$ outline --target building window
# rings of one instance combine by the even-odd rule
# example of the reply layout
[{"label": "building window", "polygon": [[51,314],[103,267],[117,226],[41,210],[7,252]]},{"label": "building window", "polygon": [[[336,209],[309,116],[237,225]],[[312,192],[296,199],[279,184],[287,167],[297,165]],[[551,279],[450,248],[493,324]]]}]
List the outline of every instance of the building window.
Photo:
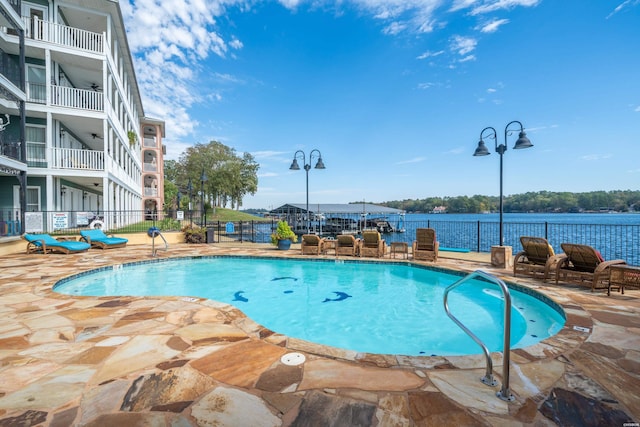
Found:
[{"label": "building window", "polygon": [[31,167],[47,167],[46,158],[46,126],[25,125],[25,134],[27,146],[27,164]]},{"label": "building window", "polygon": [[33,65],[34,64],[26,64],[26,75],[27,73],[26,89],[27,101],[31,102],[44,104],[46,101],[46,72],[45,67]]}]

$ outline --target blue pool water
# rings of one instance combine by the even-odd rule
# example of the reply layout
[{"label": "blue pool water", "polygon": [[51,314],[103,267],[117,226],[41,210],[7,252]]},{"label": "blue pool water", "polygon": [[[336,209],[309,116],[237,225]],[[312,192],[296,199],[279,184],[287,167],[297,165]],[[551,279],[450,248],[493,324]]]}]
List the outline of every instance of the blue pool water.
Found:
[{"label": "blue pool water", "polygon": [[[370,353],[414,355],[452,355],[481,354],[480,348],[446,316],[443,306],[443,290],[462,277],[439,270],[406,264],[351,262],[327,260],[291,260],[232,257],[190,258],[121,266],[80,275],[58,283],[53,290],[65,294],[91,296],[197,296],[234,305],[259,324],[281,334],[335,347]],[[449,306],[453,314],[482,339],[491,351],[501,351],[503,343],[502,320],[504,307],[498,286],[479,281],[471,281],[449,293]],[[563,327],[565,319],[559,307],[554,308],[540,299],[512,289],[512,348],[526,347],[555,334]]]}]

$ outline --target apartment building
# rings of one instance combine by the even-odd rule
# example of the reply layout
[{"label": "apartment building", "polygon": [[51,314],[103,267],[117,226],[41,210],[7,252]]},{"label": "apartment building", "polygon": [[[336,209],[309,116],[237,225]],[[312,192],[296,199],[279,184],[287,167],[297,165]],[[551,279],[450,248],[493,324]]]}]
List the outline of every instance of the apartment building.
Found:
[{"label": "apartment building", "polygon": [[[13,176],[0,175],[0,210],[22,215],[21,231],[54,231],[61,228],[86,226],[97,215],[108,229],[138,220],[127,212],[142,212],[144,187],[142,149],[145,139],[141,135],[144,112],[121,13],[118,2],[109,0],[29,1],[10,0],[11,8],[19,12],[20,20],[15,26],[22,25],[24,40],[22,49],[20,32],[3,21],[4,28],[0,33],[0,46],[10,59],[23,65],[25,80],[23,93],[25,102],[23,163],[27,165],[23,202],[20,197],[20,187]],[[19,121],[19,107],[2,104],[0,108],[7,110],[13,123]]]},{"label": "apartment building", "polygon": [[[3,30],[0,36],[0,237],[20,234],[22,223],[21,212],[26,211],[26,178],[27,174],[26,151],[24,142],[25,104],[26,99],[24,74],[25,28],[20,13],[20,2],[1,0],[0,5],[0,26]],[[13,34],[11,43],[7,42],[6,37],[1,36],[7,33]]]},{"label": "apartment building", "polygon": [[146,219],[161,218],[164,204],[164,154],[166,154],[166,147],[161,143],[165,135],[165,125],[163,121],[144,117],[141,122],[143,136],[142,147],[143,171],[143,205]]}]

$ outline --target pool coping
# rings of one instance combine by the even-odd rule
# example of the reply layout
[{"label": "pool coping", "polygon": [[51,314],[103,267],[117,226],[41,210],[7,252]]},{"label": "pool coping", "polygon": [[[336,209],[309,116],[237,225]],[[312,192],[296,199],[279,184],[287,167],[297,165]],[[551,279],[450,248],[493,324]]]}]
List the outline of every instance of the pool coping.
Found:
[{"label": "pool coping", "polygon": [[[256,322],[239,308],[231,304],[196,296],[147,296],[151,298],[204,303],[232,312],[237,310],[239,321],[237,326],[250,336],[259,331],[258,338],[296,352],[303,352],[333,359],[391,368],[441,369],[447,367],[463,367],[467,369],[478,369],[486,367],[486,361],[481,348],[478,347],[478,353],[467,355],[404,355],[361,352],[329,346],[275,332]],[[556,301],[530,285],[520,284],[501,277],[509,288],[514,288],[544,302],[557,311],[565,318],[565,324],[556,334],[532,345],[511,350],[511,352],[522,356],[531,361],[557,357],[579,345],[588,339],[594,324],[577,313],[586,311],[576,303],[564,304]],[[206,255],[170,256],[166,257],[111,264],[69,275],[61,278],[51,285],[51,292],[57,295],[79,298],[109,298],[113,299],[146,298],[138,296],[80,296],[56,292],[55,287],[74,279],[95,273],[124,267],[182,260],[226,258],[250,259],[252,258],[282,260],[282,256],[270,256],[214,254]],[[410,260],[349,258],[345,257],[329,258],[285,257],[309,262],[382,263],[390,263],[418,268],[445,272],[462,278],[471,273],[430,264],[420,263]],[[502,351],[495,351],[490,353],[494,365],[502,365]]]}]

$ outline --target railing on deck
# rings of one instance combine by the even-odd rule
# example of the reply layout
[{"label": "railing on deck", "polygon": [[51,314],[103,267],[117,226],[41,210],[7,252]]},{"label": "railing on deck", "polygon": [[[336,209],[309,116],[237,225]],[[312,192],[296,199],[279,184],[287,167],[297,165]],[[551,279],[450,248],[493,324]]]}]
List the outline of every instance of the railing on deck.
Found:
[{"label": "railing on deck", "polygon": [[88,90],[62,86],[52,85],[51,88],[51,105],[79,109],[94,111],[104,111],[104,98],[103,93],[92,90]]},{"label": "railing on deck", "polygon": [[61,169],[68,169],[91,170],[100,171],[104,170],[104,152],[101,151],[65,148],[52,148],[52,168]]},{"label": "railing on deck", "polygon": [[27,29],[26,33],[26,37],[36,40],[43,41],[96,53],[103,53],[103,34],[89,31],[42,20],[37,17],[22,17]]}]

